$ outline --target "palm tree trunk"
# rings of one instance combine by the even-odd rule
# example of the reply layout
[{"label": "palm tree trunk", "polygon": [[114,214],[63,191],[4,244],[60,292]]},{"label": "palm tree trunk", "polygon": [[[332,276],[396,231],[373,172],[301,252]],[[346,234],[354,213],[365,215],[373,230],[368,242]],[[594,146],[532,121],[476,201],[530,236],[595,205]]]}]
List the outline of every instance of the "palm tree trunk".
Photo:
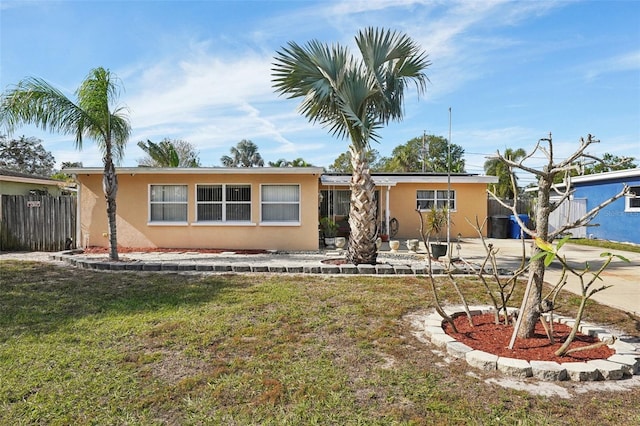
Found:
[{"label": "palm tree trunk", "polygon": [[109,228],[110,254],[110,260],[115,261],[119,260],[117,248],[116,217],[116,211],[117,177],[114,164],[109,152],[104,159],[103,189],[107,205],[107,213]]},{"label": "palm tree trunk", "polygon": [[349,149],[353,171],[350,184],[351,194],[351,200],[349,217],[350,235],[346,258],[349,263],[358,264],[376,264],[377,250],[375,243],[377,232],[376,214],[377,206],[375,200],[375,185],[371,176],[365,150],[357,150],[350,144]]}]

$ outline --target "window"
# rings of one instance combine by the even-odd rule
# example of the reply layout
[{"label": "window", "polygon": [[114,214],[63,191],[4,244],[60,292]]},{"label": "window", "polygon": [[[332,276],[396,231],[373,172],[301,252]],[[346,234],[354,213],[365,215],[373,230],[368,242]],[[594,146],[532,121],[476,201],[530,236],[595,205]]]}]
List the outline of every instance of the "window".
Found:
[{"label": "window", "polygon": [[629,212],[633,212],[640,211],[640,186],[630,186],[629,189],[629,194],[625,198],[625,211]]},{"label": "window", "polygon": [[196,190],[196,221],[201,222],[206,221],[229,222],[247,222],[251,220],[251,185],[197,185]]},{"label": "window", "polygon": [[300,189],[299,185],[261,185],[261,222],[285,222],[298,223],[300,220]]},{"label": "window", "polygon": [[[429,210],[435,206],[438,210],[444,208],[447,204],[447,190],[417,190],[417,209],[422,210]],[[451,190],[449,193],[449,210],[455,210],[456,206],[455,199],[455,191]]]},{"label": "window", "polygon": [[350,198],[351,190],[321,190],[320,216],[348,216],[350,208]]},{"label": "window", "polygon": [[187,185],[150,185],[150,222],[187,222]]}]

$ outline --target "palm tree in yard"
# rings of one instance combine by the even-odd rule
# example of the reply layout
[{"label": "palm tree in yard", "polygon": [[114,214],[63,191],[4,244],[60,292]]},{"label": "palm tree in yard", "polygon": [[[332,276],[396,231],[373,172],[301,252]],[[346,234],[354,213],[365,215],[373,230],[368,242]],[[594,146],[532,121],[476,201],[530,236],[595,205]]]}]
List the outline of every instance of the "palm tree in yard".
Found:
[{"label": "palm tree in yard", "polygon": [[110,260],[118,260],[116,226],[116,199],[118,184],[114,161],[118,162],[123,158],[125,145],[129,137],[131,129],[125,108],[114,105],[118,100],[120,81],[116,76],[103,68],[92,69],[76,92],[77,101],[72,101],[61,92],[43,80],[33,77],[24,79],[3,94],[0,105],[0,121],[10,134],[17,127],[24,124],[33,124],[43,129],[74,135],[77,149],[81,149],[85,138],[94,140],[102,153],[104,166],[103,185],[107,206],[107,212],[110,235]]},{"label": "palm tree in yard", "polygon": [[349,149],[353,171],[350,184],[351,202],[349,221],[351,231],[346,259],[353,264],[375,264],[377,255],[375,243],[377,235],[376,219],[375,186],[371,177],[367,157],[371,141],[379,141],[378,131],[390,121],[400,121],[403,116],[403,103],[405,87],[410,82],[414,82],[419,93],[424,93],[428,79],[424,72],[430,63],[427,56],[411,38],[395,31],[368,28],[359,32],[355,38],[361,57],[356,58],[343,46],[336,44],[330,46],[317,41],[310,41],[303,47],[293,41],[276,53],[273,71],[273,82],[275,91],[290,98],[303,98],[299,108],[301,113],[313,123],[317,122],[329,128],[331,134],[350,140]]},{"label": "palm tree in yard", "polygon": [[137,142],[138,147],[144,151],[148,156],[138,161],[140,167],[161,167],[172,168],[183,167],[192,168],[199,167],[199,161],[197,153],[192,144],[182,140],[177,140],[173,141],[166,138],[159,143],[155,143],[149,140]]},{"label": "palm tree in yard", "polygon": [[[486,175],[498,176],[498,183],[491,185],[491,189],[494,194],[500,198],[505,198],[510,199],[514,197],[514,192],[512,182],[512,176],[517,187],[517,176],[511,172],[511,169],[502,161],[496,156],[485,161],[484,168]],[[526,152],[523,148],[515,149],[507,148],[504,152],[503,157],[512,161],[517,162],[525,157],[526,157]]]},{"label": "palm tree in yard", "polygon": [[223,166],[228,167],[264,167],[264,161],[258,151],[258,146],[251,141],[243,139],[234,147],[230,148],[231,156],[223,155],[221,159]]}]

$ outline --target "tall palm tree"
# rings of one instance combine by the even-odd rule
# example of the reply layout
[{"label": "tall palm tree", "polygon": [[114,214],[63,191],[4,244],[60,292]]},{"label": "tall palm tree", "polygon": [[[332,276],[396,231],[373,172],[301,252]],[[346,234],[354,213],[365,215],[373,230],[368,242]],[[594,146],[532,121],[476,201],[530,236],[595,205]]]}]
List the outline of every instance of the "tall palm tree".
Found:
[{"label": "tall palm tree", "polygon": [[118,100],[120,80],[113,74],[102,67],[91,70],[76,92],[77,102],[72,101],[60,91],[41,79],[31,77],[23,80],[2,95],[0,106],[0,121],[10,133],[23,124],[33,124],[43,129],[74,135],[77,149],[81,149],[85,138],[94,140],[102,153],[104,166],[103,185],[107,206],[107,212],[110,234],[110,260],[118,260],[116,225],[116,199],[118,184],[114,161],[118,162],[123,158],[125,145],[129,137],[131,129],[125,107],[114,105]]},{"label": "tall palm tree", "polygon": [[141,160],[138,160],[139,166],[146,167],[184,167],[191,168],[200,167],[198,155],[193,146],[193,145],[183,140],[177,140],[173,141],[167,138],[158,143],[155,143],[149,140],[145,141],[139,141],[137,145],[148,155]]},{"label": "tall palm tree", "polygon": [[260,167],[264,167],[264,161],[258,151],[258,147],[252,141],[243,139],[234,147],[230,148],[231,156],[224,155],[220,158],[224,167],[252,167],[256,166]]},{"label": "tall palm tree", "polygon": [[273,71],[273,82],[275,91],[290,98],[303,98],[298,110],[313,123],[317,122],[328,128],[331,134],[350,139],[349,150],[353,172],[350,184],[351,192],[351,206],[349,220],[351,231],[346,259],[353,264],[375,263],[377,255],[375,243],[377,235],[376,219],[375,189],[367,159],[371,141],[379,141],[378,131],[390,121],[400,121],[403,116],[403,103],[405,87],[411,81],[415,83],[419,93],[425,92],[428,79],[424,71],[430,64],[426,55],[412,39],[395,31],[368,28],[359,32],[355,38],[361,57],[356,59],[343,45],[335,44],[330,46],[314,40],[302,47],[293,41],[276,53]]},{"label": "tall palm tree", "polygon": [[157,144],[149,140],[145,141],[139,141],[137,145],[141,149],[146,153],[157,167],[178,167],[180,161],[176,149],[170,141],[164,140]]},{"label": "tall palm tree", "polygon": [[[508,165],[498,157],[492,157],[485,161],[484,166],[485,174],[498,177],[498,183],[490,185],[494,194],[500,198],[504,198],[509,199],[513,198],[514,194],[512,182],[512,175],[517,187],[517,176],[512,171]],[[526,152],[523,148],[516,149],[506,148],[502,157],[517,162],[526,156]]]}]

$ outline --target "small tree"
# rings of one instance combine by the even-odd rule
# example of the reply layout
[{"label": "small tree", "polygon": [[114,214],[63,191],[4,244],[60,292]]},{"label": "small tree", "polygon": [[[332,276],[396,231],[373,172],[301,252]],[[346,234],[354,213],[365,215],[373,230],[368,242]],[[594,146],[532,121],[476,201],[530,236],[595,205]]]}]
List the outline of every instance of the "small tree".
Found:
[{"label": "small tree", "polygon": [[592,271],[591,267],[587,262],[582,270],[572,267],[568,262],[565,255],[558,254],[569,237],[565,237],[555,247],[551,244],[538,238],[534,241],[541,251],[531,259],[533,260],[542,259],[546,268],[555,260],[558,260],[562,266],[563,270],[559,281],[552,291],[554,295],[557,295],[567,282],[566,275],[571,274],[579,279],[581,291],[581,299],[573,326],[568,336],[561,346],[554,354],[558,356],[562,356],[585,348],[579,348],[571,350],[568,348],[575,338],[580,326],[587,302],[593,295],[612,286],[610,285],[596,285],[596,282],[601,281],[601,274],[615,258],[625,262],[629,262],[629,260],[623,256],[606,252],[601,253],[601,257],[606,258],[604,262],[596,271]]},{"label": "small tree", "polygon": [[0,135],[0,168],[33,175],[48,177],[52,175],[55,164],[55,160],[53,155],[43,147],[42,140],[34,137],[28,137],[22,136],[17,139],[8,139],[5,135]]},{"label": "small tree", "polygon": [[[489,190],[489,194],[501,204],[512,211],[515,219],[522,230],[527,234],[533,237],[537,237],[544,241],[550,241],[572,229],[585,225],[592,221],[600,210],[614,201],[624,196],[628,192],[628,188],[625,184],[619,193],[590,210],[580,218],[549,233],[549,215],[573,194],[573,190],[570,183],[571,174],[579,160],[585,158],[595,158],[585,152],[591,145],[600,142],[589,134],[586,139],[581,138],[579,147],[568,157],[560,161],[555,161],[551,133],[548,138],[543,138],[538,141],[533,151],[518,161],[507,158],[498,152],[496,158],[505,164],[509,169],[514,196],[513,205],[508,205],[501,201],[497,194]],[[536,324],[542,313],[554,308],[542,299],[545,267],[543,259],[535,256],[540,249],[534,247],[533,259],[530,264],[528,282],[517,323],[513,335],[522,338],[528,338],[533,335]],[[515,179],[515,169],[533,174],[538,180],[538,194],[536,208],[535,231],[529,230],[518,215],[517,202],[520,195]],[[534,168],[524,164],[535,155],[543,155],[546,159],[546,163],[541,167]],[[563,176],[563,187],[554,184],[557,175]],[[558,196],[558,200],[551,204],[550,199],[552,192]]]}]

